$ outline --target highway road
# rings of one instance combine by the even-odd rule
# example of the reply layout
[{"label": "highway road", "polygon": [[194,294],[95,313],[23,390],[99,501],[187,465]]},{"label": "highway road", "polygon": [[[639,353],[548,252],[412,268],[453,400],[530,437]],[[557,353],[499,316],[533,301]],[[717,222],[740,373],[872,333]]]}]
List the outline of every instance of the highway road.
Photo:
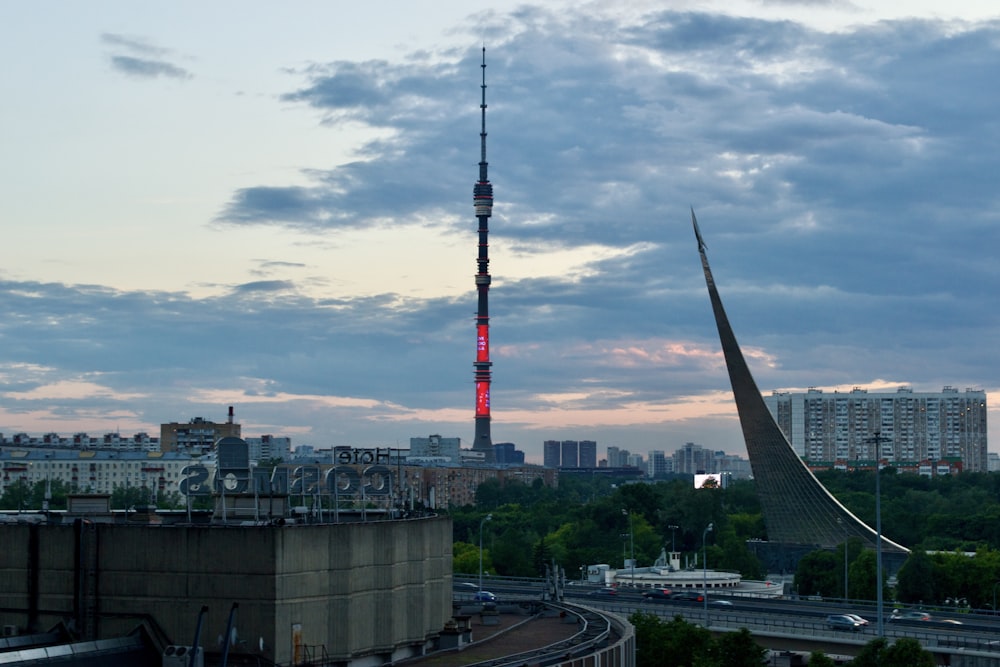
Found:
[{"label": "highway road", "polygon": [[[875,603],[857,602],[850,604],[802,599],[769,599],[729,597],[711,594],[708,601],[725,600],[732,602],[731,606],[720,607],[710,604],[708,610],[708,628],[736,630],[745,627],[753,633],[792,634],[838,641],[844,639],[867,641],[877,636]],[[932,612],[931,621],[887,620],[883,625],[886,638],[913,637],[926,646],[939,646],[1000,653],[1000,618],[983,614]],[[642,590],[618,589],[615,595],[602,595],[592,593],[599,587],[576,582],[563,588],[565,601],[596,607],[626,616],[638,610],[666,618],[679,615],[689,622],[701,625],[706,622],[703,602],[679,601],[647,601],[641,595]],[[543,592],[542,580],[512,580],[491,578],[483,585],[501,599],[536,598]],[[827,615],[853,612],[871,621],[868,626],[858,631],[831,629],[826,623]],[[456,598],[463,597],[473,589],[460,583],[474,580],[456,578]]]}]

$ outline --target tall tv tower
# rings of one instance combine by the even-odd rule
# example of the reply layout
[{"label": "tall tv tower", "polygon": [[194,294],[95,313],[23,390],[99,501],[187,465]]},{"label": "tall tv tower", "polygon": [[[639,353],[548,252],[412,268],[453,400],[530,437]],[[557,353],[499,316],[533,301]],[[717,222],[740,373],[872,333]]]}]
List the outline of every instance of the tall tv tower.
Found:
[{"label": "tall tv tower", "polygon": [[491,436],[490,391],[492,365],[489,353],[489,321],[488,298],[490,282],[488,248],[488,222],[492,212],[493,197],[492,188],[487,176],[486,143],[486,120],[485,47],[483,47],[482,65],[481,138],[481,159],[479,163],[479,178],[474,187],[474,207],[478,222],[478,268],[475,279],[478,295],[478,307],[476,319],[477,339],[477,352],[474,364],[476,404],[475,409],[475,435],[472,450],[483,453],[486,462],[495,462]]}]

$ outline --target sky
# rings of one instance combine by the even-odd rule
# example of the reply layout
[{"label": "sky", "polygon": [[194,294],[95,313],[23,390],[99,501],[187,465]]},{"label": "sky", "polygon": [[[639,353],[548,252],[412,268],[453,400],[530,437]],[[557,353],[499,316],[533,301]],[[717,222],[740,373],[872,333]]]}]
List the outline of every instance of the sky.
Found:
[{"label": "sky", "polygon": [[586,439],[644,454],[694,444],[746,455],[690,222],[694,208],[723,302],[761,391],[978,389],[987,391],[992,432],[997,426],[1000,175],[1000,11],[993,2],[780,1],[576,2],[235,1],[150,3],[58,1],[0,4],[0,133],[0,434],[157,433],[161,423],[203,418],[223,422],[231,405],[245,436],[287,435],[295,446],[407,447],[412,436],[473,437],[477,230],[471,196],[480,157],[481,59],[486,48],[487,157],[495,201],[489,234],[493,442],[513,442],[537,464],[544,440]]}]

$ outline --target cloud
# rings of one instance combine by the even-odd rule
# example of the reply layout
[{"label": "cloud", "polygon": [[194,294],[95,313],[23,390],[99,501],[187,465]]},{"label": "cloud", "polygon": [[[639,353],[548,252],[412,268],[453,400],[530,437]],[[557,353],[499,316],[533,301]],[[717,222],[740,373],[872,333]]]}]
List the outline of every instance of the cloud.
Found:
[{"label": "cloud", "polygon": [[242,284],[234,287],[233,291],[238,293],[255,292],[270,292],[294,290],[294,283],[286,280],[261,280]]},{"label": "cloud", "polygon": [[109,56],[110,63],[114,69],[127,75],[139,78],[157,78],[190,79],[194,76],[187,70],[160,58],[154,58],[149,56],[163,56],[169,54],[168,50],[151,45],[142,38],[125,36],[111,33],[105,33],[100,36],[103,43],[113,48],[116,52]]},{"label": "cloud", "polygon": [[[536,452],[545,438],[590,438],[636,450],[671,449],[689,441],[736,452],[743,448],[688,215],[695,208],[724,303],[761,389],[904,385],[935,392],[945,385],[993,388],[1000,318],[992,307],[1000,282],[993,249],[1000,245],[995,174],[999,172],[996,72],[1000,64],[1000,23],[896,20],[825,33],[800,23],[656,9],[640,18],[526,7],[472,18],[457,31],[487,35],[487,159],[496,197],[489,237],[494,437]],[[253,173],[231,188],[207,228],[223,227],[236,256],[240,239],[267,229],[290,230],[330,250],[329,262],[252,260],[251,273],[216,283],[227,293],[218,297],[10,280],[0,283],[0,369],[26,414],[49,415],[61,402],[56,387],[93,390],[65,405],[134,414],[149,424],[221,412],[220,405],[235,403],[246,420],[318,445],[392,442],[433,432],[472,438],[476,226],[471,197],[480,157],[481,44],[398,59],[332,60],[289,69],[277,99],[291,114],[312,113],[320,137],[340,132],[363,137],[351,160],[299,169],[294,178]],[[359,296],[332,289],[355,277],[340,253],[362,253],[369,266],[392,277],[401,289]],[[442,246],[468,245],[468,263],[454,270],[467,289],[427,286],[416,296],[401,287],[440,267]],[[171,58],[135,38],[112,37],[104,42],[118,54],[156,65]],[[406,264],[384,254],[389,238],[407,250]],[[378,239],[360,249],[344,239]]]},{"label": "cloud", "polygon": [[115,69],[128,75],[140,78],[156,78],[161,77],[179,79],[187,79],[192,77],[191,73],[184,69],[167,62],[144,59],[129,56],[115,55],[110,57],[112,65]]}]

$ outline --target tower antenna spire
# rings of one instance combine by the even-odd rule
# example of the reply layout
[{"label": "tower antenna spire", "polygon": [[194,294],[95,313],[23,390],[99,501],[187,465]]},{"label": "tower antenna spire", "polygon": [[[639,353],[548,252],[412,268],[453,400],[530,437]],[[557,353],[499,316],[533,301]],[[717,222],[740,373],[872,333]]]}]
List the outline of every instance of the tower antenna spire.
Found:
[{"label": "tower antenna spire", "polygon": [[488,164],[486,156],[486,66],[484,45],[482,50],[481,119],[481,159],[479,163],[479,178],[474,187],[474,204],[475,214],[478,219],[478,248],[477,271],[475,278],[478,296],[478,306],[476,319],[477,339],[477,350],[475,363],[475,435],[472,450],[482,453],[486,462],[495,461],[491,436],[490,392],[492,365],[489,352],[489,321],[488,298],[491,277],[489,271],[488,240],[488,222],[492,212],[493,197],[492,186],[488,179]]}]

